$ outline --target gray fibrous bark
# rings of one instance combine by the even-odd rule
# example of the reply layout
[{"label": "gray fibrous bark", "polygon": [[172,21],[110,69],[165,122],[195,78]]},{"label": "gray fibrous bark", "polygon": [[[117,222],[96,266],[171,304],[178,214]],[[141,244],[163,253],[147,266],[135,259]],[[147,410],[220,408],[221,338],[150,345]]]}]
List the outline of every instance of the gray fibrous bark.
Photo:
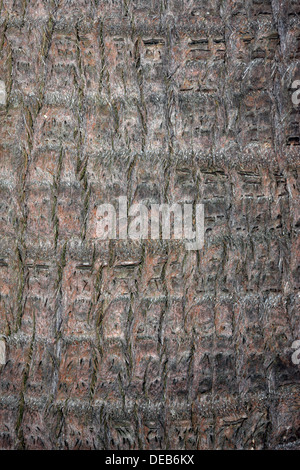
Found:
[{"label": "gray fibrous bark", "polygon": [[[201,1],[189,0],[18,1],[0,1],[0,347],[0,449],[300,449],[300,375],[295,342],[300,339],[299,280],[299,112],[300,48],[299,1],[290,0]],[[97,240],[94,229],[98,204],[114,204],[121,195],[131,203],[203,203],[205,210],[205,244],[201,250],[187,251],[183,243],[172,240]]]}]

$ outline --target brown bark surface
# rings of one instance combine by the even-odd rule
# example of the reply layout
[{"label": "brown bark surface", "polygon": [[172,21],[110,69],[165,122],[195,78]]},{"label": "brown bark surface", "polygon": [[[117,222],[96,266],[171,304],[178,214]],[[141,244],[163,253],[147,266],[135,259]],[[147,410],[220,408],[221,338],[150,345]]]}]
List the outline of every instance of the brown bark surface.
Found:
[{"label": "brown bark surface", "polygon": [[[300,339],[299,280],[299,105],[292,104],[293,82],[300,79],[300,4],[294,0],[211,0],[117,0],[0,1],[0,78],[5,84],[6,102],[0,105],[0,333],[5,336],[6,360],[0,368],[0,449],[227,449],[300,448],[300,370],[291,360],[293,342]],[[156,203],[194,201],[205,205],[205,246],[199,252],[187,252],[182,242],[100,242],[95,239],[95,215],[98,204],[112,203],[125,194],[130,202]]]}]

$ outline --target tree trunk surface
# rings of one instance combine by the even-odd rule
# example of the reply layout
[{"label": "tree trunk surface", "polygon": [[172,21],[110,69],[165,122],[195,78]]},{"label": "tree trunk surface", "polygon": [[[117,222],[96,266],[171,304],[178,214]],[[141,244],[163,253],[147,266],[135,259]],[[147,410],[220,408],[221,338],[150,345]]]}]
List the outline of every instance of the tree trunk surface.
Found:
[{"label": "tree trunk surface", "polygon": [[[198,1],[194,0],[116,0],[24,1],[2,0],[0,4],[0,331],[0,449],[300,449],[300,372],[296,341],[300,340],[299,194],[300,104],[300,27],[300,4],[293,0]],[[204,247],[190,252],[182,240],[100,240],[97,236],[97,208],[101,203],[116,206],[120,196],[127,197],[128,204],[204,204],[205,222]]]}]

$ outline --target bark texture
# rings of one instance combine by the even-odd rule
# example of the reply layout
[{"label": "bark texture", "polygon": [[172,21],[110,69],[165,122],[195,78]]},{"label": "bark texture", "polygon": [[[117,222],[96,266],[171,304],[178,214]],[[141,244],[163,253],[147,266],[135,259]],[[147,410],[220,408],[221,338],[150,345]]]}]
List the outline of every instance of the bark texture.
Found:
[{"label": "bark texture", "polygon": [[[1,0],[0,5],[0,79],[6,84],[0,111],[0,332],[6,338],[6,362],[0,366],[0,449],[251,449],[300,447],[300,370],[291,360],[293,341],[300,339],[299,278],[299,107],[292,103],[292,83],[300,78],[300,6],[298,0],[215,0],[207,1],[185,0],[52,0]],[[130,202],[196,202],[205,204],[205,246],[200,252],[188,252],[180,242],[100,242],[95,239],[95,212],[99,203],[112,203],[125,194]]]}]

